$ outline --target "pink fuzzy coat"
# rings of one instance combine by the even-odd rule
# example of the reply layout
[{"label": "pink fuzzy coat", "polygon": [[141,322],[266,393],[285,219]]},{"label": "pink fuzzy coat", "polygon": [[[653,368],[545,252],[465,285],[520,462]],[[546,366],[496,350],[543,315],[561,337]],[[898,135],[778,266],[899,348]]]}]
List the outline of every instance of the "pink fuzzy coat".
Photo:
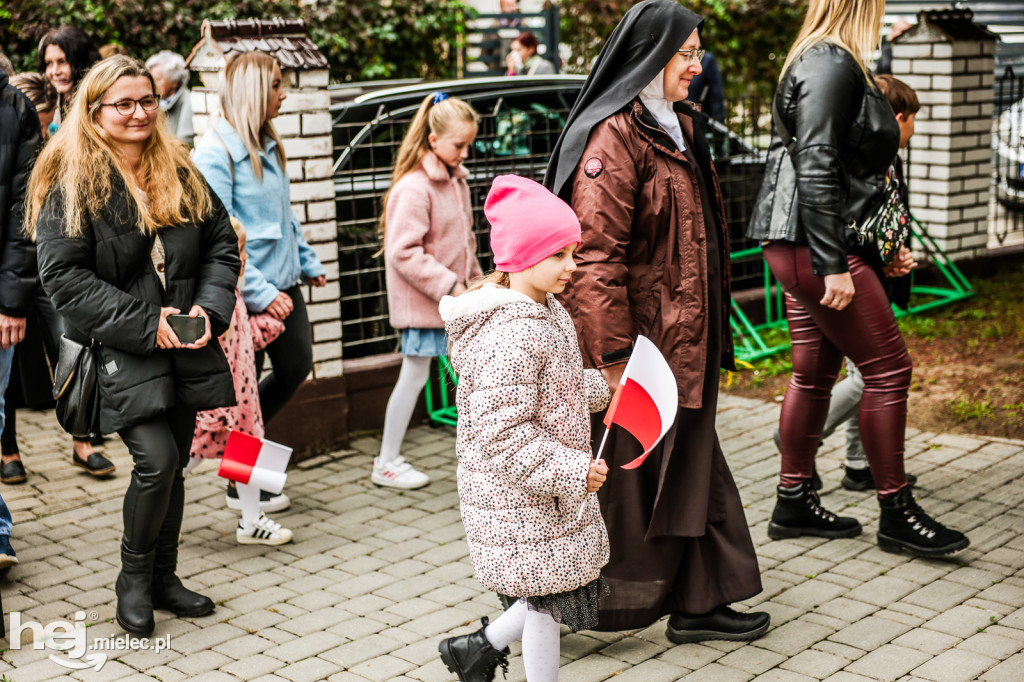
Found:
[{"label": "pink fuzzy coat", "polygon": [[438,312],[438,302],[458,283],[466,284],[483,273],[476,256],[476,243],[472,228],[472,214],[465,166],[460,166],[451,172],[432,152],[427,152],[420,166],[400,179],[392,188],[386,209],[385,250],[387,292],[391,324],[395,329],[414,328],[440,328],[444,326]]},{"label": "pink fuzzy coat", "polygon": [[[598,370],[584,370],[573,323],[564,308],[549,294],[545,306],[515,291],[490,284],[457,297],[444,297],[439,308],[452,344],[451,359],[458,374],[457,477],[461,511],[476,577],[486,588],[514,597],[548,595],[572,590],[596,580],[609,557],[608,537],[596,497],[585,492],[591,458],[589,413],[603,409],[609,402],[609,388]],[[582,504],[585,512],[576,518]]]}]

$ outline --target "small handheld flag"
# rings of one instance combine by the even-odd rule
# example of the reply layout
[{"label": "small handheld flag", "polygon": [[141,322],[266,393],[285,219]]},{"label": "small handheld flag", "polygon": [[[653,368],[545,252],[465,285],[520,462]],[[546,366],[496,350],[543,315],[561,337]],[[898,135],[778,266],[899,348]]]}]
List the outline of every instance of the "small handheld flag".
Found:
[{"label": "small handheld flag", "polygon": [[[672,426],[676,418],[678,406],[678,390],[675,377],[661,352],[649,338],[639,335],[635,343],[633,351],[620,379],[619,385],[612,399],[604,419],[606,429],[595,457],[599,461],[612,425],[619,425],[636,438],[644,449],[644,453],[622,466],[625,470],[639,467]],[[581,518],[586,504],[580,507],[577,519]]]},{"label": "small handheld flag", "polygon": [[276,494],[281,494],[287,476],[285,472],[292,452],[291,448],[269,441],[263,440],[233,429],[229,435],[217,474],[237,483],[237,489],[244,525],[254,522],[260,513],[259,498],[261,489]]},{"label": "small handheld flag", "polygon": [[654,343],[644,336],[638,336],[632,353],[621,378],[619,386],[607,411],[604,422],[608,430],[616,423],[636,438],[644,449],[643,454],[621,468],[633,469],[639,466],[670,429],[676,418],[678,403],[678,390],[675,377],[665,359]]}]

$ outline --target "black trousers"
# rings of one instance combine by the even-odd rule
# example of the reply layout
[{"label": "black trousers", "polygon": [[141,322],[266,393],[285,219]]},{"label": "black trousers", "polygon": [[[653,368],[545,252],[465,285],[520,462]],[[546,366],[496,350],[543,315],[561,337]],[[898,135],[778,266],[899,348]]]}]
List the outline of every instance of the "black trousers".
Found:
[{"label": "black trousers", "polygon": [[293,396],[312,370],[312,341],[311,330],[301,288],[297,285],[284,291],[293,301],[293,311],[285,320],[285,331],[264,350],[255,354],[257,378],[261,377],[265,356],[269,356],[273,371],[259,382],[259,395],[264,424],[268,424]]},{"label": "black trousers", "polygon": [[158,540],[177,543],[182,520],[184,501],[183,467],[188,461],[195,425],[196,410],[176,406],[151,419],[118,432],[133,458],[134,466],[123,506],[124,535],[123,542],[128,549],[140,553],[147,552],[155,547]]}]

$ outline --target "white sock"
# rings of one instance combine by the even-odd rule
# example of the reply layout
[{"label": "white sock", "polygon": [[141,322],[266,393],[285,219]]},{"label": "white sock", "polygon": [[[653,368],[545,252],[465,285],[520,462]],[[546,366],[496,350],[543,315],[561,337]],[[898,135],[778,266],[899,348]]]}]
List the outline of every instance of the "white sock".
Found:
[{"label": "white sock", "polygon": [[549,613],[529,610],[523,630],[522,645],[522,654],[526,675],[528,682],[557,682],[560,663],[560,626]]},{"label": "white sock", "polygon": [[484,634],[491,646],[500,651],[507,647],[510,643],[519,639],[523,636],[524,626],[526,620],[528,608],[525,601],[519,599],[510,608],[485,628]]},{"label": "white sock", "polygon": [[190,457],[188,462],[183,469],[183,477],[186,477],[202,463],[202,458],[198,457]]},{"label": "white sock", "polygon": [[406,355],[403,359],[399,376],[387,405],[379,460],[381,464],[392,462],[400,457],[400,449],[419,396],[429,377],[431,357],[410,356]]}]

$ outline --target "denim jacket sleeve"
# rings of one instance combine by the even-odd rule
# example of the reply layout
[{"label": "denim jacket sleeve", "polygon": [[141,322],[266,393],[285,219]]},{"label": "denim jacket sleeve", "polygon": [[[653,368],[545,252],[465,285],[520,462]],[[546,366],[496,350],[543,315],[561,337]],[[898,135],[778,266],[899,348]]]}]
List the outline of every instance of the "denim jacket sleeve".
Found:
[{"label": "denim jacket sleeve", "polygon": [[300,267],[303,278],[314,278],[326,274],[326,271],[313,248],[309,244],[305,237],[302,226],[293,213],[291,218],[298,248]]}]

